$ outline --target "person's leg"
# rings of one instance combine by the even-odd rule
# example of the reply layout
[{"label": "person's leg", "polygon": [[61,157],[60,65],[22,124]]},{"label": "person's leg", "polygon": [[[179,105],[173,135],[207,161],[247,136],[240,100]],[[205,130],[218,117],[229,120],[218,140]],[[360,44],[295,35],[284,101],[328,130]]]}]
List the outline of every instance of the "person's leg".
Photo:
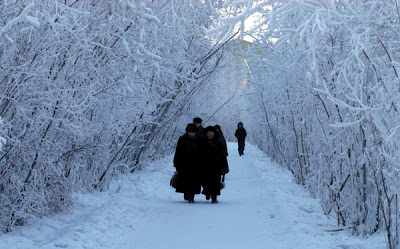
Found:
[{"label": "person's leg", "polygon": [[219,172],[215,174],[214,173],[212,180],[212,184],[211,189],[212,187],[211,194],[212,203],[218,203],[217,196],[221,194],[221,176]]},{"label": "person's leg", "polygon": [[202,195],[203,193],[206,197],[206,200],[209,200],[210,199],[209,186],[208,182],[204,182],[203,186]]},{"label": "person's leg", "polygon": [[189,203],[194,203],[194,194],[190,194],[189,199],[188,198]]},{"label": "person's leg", "polygon": [[240,140],[238,145],[239,155],[242,155],[243,153],[244,148],[242,140],[241,142]]}]

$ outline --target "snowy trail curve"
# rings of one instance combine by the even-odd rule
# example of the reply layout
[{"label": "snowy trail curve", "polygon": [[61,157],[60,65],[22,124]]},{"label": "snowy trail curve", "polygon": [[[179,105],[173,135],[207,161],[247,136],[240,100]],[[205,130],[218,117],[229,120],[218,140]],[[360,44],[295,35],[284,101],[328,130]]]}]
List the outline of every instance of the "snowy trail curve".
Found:
[{"label": "snowy trail curve", "polygon": [[259,249],[263,248],[278,249],[328,249],[332,248],[353,249],[377,249],[386,247],[383,234],[379,234],[367,239],[350,236],[348,231],[328,232],[335,228],[335,219],[326,217],[322,212],[317,200],[313,199],[302,187],[294,183],[290,174],[274,163],[253,145],[246,145],[245,155],[241,158],[237,154],[237,144],[228,143],[230,172],[226,177],[226,187],[219,198],[219,204],[212,204],[202,195],[196,195],[194,204],[185,203],[182,194],[175,193],[169,186],[169,180],[174,170],[171,156],[154,163],[114,184],[108,193],[93,193],[78,196],[81,204],[72,212],[49,217],[34,225],[21,228],[9,234],[0,237],[0,249],[19,248],[112,248],[147,249],[233,249],[240,248]]}]

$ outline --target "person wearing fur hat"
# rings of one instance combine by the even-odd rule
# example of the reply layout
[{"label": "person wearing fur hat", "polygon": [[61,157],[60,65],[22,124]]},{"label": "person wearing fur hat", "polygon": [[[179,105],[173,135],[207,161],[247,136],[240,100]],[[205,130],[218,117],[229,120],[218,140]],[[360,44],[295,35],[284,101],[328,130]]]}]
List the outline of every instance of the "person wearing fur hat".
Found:
[{"label": "person wearing fur hat", "polygon": [[204,138],[205,136],[205,130],[203,126],[202,125],[202,119],[198,117],[194,117],[196,118],[193,118],[193,122],[198,130],[197,132],[197,136],[201,137],[199,138]]},{"label": "person wearing fur hat", "polygon": [[240,122],[238,123],[238,127],[235,133],[235,137],[237,138],[238,142],[238,148],[239,154],[241,157],[244,153],[245,143],[245,138],[247,134],[245,128],[244,130],[243,124],[244,123]]},{"label": "person wearing fur hat", "polygon": [[201,158],[201,152],[199,140],[196,135],[197,129],[194,124],[188,124],[186,128],[186,133],[180,137],[177,144],[173,162],[175,167],[178,174],[178,181],[176,188],[176,192],[180,193],[184,193],[184,199],[190,203],[194,203],[194,198],[195,194],[200,194],[201,190],[200,168]]},{"label": "person wearing fur hat", "polygon": [[202,193],[205,195],[207,200],[212,199],[212,203],[218,203],[217,196],[221,194],[220,187],[221,176],[221,172],[223,167],[223,161],[220,155],[222,155],[224,150],[222,144],[219,139],[219,134],[213,126],[208,126],[205,130],[206,134],[205,139],[203,150],[203,170],[202,179],[203,189]]}]

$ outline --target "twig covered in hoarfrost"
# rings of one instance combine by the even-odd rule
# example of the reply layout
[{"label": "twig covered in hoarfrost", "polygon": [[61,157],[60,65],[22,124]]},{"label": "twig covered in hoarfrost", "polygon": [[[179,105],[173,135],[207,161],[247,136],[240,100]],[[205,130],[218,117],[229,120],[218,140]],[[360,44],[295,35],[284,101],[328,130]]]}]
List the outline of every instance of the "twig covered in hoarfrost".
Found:
[{"label": "twig covered in hoarfrost", "polygon": [[[11,27],[12,27],[22,22],[27,22],[37,27],[41,26],[40,25],[40,23],[38,19],[31,16],[28,16],[28,13],[34,5],[33,1],[32,3],[25,7],[20,14],[20,15],[8,22],[7,23],[7,24],[0,29],[0,34],[3,35],[11,29]],[[7,36],[7,39],[9,39],[11,43],[12,39]]]},{"label": "twig covered in hoarfrost", "polygon": [[224,3],[224,7],[228,8],[229,5],[232,5],[232,8],[238,8],[239,5],[245,5],[244,9],[241,13],[233,15],[227,17],[217,18],[218,23],[216,27],[207,30],[206,34],[216,34],[219,40],[225,41],[229,38],[234,30],[236,25],[240,22],[242,27],[241,32],[244,32],[243,26],[244,22],[247,18],[255,13],[263,11],[265,7],[269,6],[271,3],[271,1],[263,1],[256,3],[258,1],[247,0],[249,1],[228,1]]},{"label": "twig covered in hoarfrost", "polygon": [[[138,11],[138,14],[144,18],[148,20],[158,22],[156,23],[161,23],[161,22],[157,17],[157,16],[143,12],[144,11]],[[138,10],[138,8],[132,3],[128,1],[128,5],[134,10]],[[148,8],[147,10],[149,10]]]},{"label": "twig covered in hoarfrost", "polygon": [[[1,134],[1,132],[0,135],[0,152],[2,152],[2,149],[5,144],[6,144],[6,140]],[[4,126],[2,118],[0,116],[0,132],[2,131],[3,131],[3,128]]]}]

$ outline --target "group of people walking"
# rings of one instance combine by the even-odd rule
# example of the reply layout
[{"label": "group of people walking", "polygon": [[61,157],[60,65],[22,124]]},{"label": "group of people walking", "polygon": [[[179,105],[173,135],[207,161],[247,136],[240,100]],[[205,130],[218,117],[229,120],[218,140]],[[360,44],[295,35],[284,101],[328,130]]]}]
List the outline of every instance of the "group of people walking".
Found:
[{"label": "group of people walking", "polygon": [[[218,203],[217,196],[221,195],[221,179],[229,172],[229,168],[227,158],[228,155],[227,144],[220,126],[219,125],[203,127],[201,118],[197,117],[193,119],[193,123],[188,124],[186,128],[186,133],[180,137],[177,144],[173,162],[177,172],[178,178],[176,185],[176,192],[183,193],[185,199],[190,203],[194,203],[194,196],[201,193],[204,194],[207,200],[211,199],[212,203]],[[244,148],[244,137],[243,139],[243,151],[238,153],[242,156]]]}]

